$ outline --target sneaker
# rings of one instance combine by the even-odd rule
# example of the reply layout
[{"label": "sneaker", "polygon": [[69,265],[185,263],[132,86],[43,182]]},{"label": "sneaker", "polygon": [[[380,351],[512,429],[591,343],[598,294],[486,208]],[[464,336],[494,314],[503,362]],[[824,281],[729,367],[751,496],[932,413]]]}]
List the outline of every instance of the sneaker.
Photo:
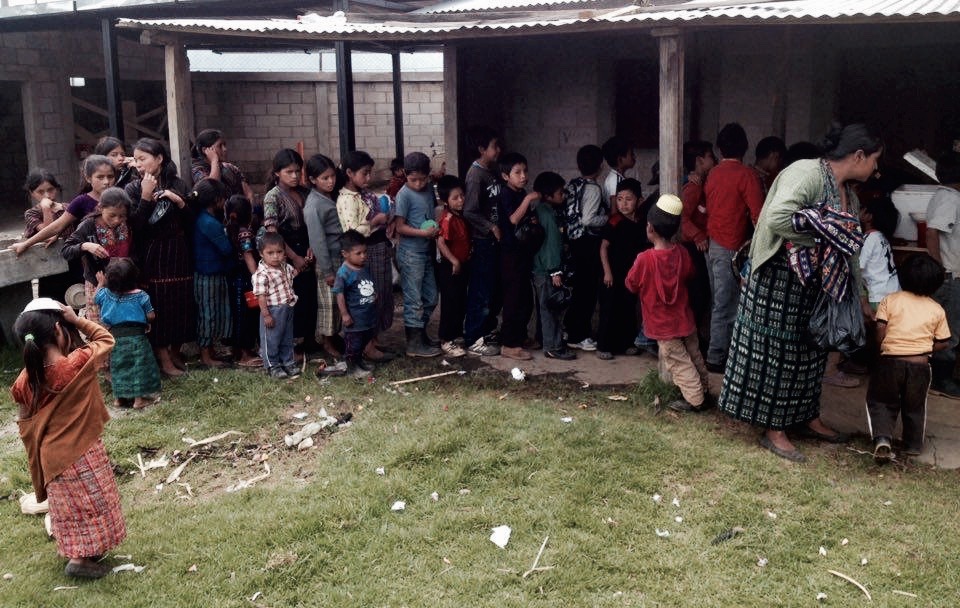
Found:
[{"label": "sneaker", "polygon": [[960,399],[960,387],[954,379],[947,378],[931,384],[929,390],[930,393],[952,399]]},{"label": "sneaker", "polygon": [[288,378],[288,374],[283,368],[277,367],[278,368],[271,369],[269,373],[270,377],[277,379],[284,379]]},{"label": "sneaker", "polygon": [[614,355],[610,352],[606,351],[596,351],[596,357],[597,359],[606,361],[614,359]]},{"label": "sneaker", "polygon": [[577,357],[576,353],[572,352],[571,350],[565,349],[557,349],[559,350],[545,351],[544,353],[545,357],[551,359],[563,360],[567,361],[571,360],[575,360]]},{"label": "sneaker", "polygon": [[449,341],[442,343],[441,348],[442,352],[449,357],[461,357],[466,355],[466,351],[459,345],[452,341]]},{"label": "sneaker", "polygon": [[675,411],[682,412],[691,412],[697,409],[685,399],[681,398],[673,401],[667,404],[667,408]]},{"label": "sneaker", "polygon": [[340,361],[336,363],[317,369],[316,373],[316,377],[322,380],[323,378],[341,376],[346,374],[347,370],[347,365],[345,361]]},{"label": "sneaker", "polygon": [[597,343],[590,338],[586,338],[580,342],[574,343],[567,343],[567,347],[586,351],[597,351]]},{"label": "sneaker", "polygon": [[300,377],[301,373],[300,368],[294,365],[283,366],[283,370],[285,371],[288,378],[293,379]]},{"label": "sneaker", "polygon": [[623,352],[627,356],[634,356],[638,355],[642,352],[640,348],[636,346],[630,346]]},{"label": "sneaker", "polygon": [[485,343],[494,346],[501,346],[500,338],[500,334],[499,330],[495,330],[483,337]]},{"label": "sneaker", "polygon": [[500,352],[501,357],[524,361],[531,360],[532,356],[530,352],[520,347],[501,347]]},{"label": "sneaker", "polygon": [[466,350],[468,354],[478,356],[496,356],[500,354],[500,347],[489,344],[486,343],[484,338],[480,338]]},{"label": "sneaker", "polygon": [[879,437],[875,439],[873,457],[876,463],[881,464],[889,463],[892,459],[893,455],[889,438],[883,437]]}]

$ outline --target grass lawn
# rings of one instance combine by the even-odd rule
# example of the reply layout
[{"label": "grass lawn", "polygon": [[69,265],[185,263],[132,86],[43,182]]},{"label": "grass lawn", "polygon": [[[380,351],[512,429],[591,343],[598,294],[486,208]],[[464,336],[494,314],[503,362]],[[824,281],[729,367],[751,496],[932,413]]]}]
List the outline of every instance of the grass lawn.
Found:
[{"label": "grass lawn", "polygon": [[[0,584],[2,606],[492,606],[812,606],[823,592],[826,606],[866,606],[862,591],[827,571],[834,570],[856,579],[870,591],[875,606],[954,606],[960,594],[956,557],[960,550],[960,495],[956,473],[911,465],[877,468],[867,456],[836,446],[803,445],[812,461],[796,466],[756,448],[755,435],[712,414],[683,416],[657,411],[647,402],[664,389],[650,378],[640,386],[586,388],[565,376],[531,377],[521,383],[481,365],[465,374],[389,390],[390,380],[448,370],[435,361],[393,363],[371,382],[340,378],[321,385],[311,375],[281,383],[245,371],[197,372],[165,386],[163,404],[142,413],[118,413],[104,434],[109,454],[124,472],[119,479],[130,535],[109,559],[147,566],[142,573],[124,572],[90,584],[67,579],[53,543],[46,540],[40,518],[20,514],[16,498],[30,487],[22,447],[10,425],[15,411],[6,391],[0,399],[0,495],[11,497],[0,505],[0,572],[14,575]],[[201,450],[176,483],[157,489],[175,465],[141,474],[133,464],[138,453],[167,456],[181,463],[185,436],[196,440],[228,430],[243,432]],[[282,437],[315,418],[320,405],[332,413],[353,412],[353,422],[304,451],[287,449]],[[503,550],[489,540],[492,527],[512,527],[510,541]],[[226,487],[262,474],[268,463],[271,475],[250,488],[228,493]],[[16,362],[7,353],[0,378],[8,387]],[[545,538],[549,537],[535,572],[526,576]],[[717,543],[717,536],[735,527],[741,531]],[[394,501],[406,501],[405,511],[390,511]],[[311,414],[301,423],[292,416],[297,411]]]}]

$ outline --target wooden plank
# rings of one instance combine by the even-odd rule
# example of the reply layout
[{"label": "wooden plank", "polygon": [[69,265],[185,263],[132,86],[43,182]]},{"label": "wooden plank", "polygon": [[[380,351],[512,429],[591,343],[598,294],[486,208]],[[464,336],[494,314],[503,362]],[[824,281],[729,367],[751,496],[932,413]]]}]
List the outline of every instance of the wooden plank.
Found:
[{"label": "wooden plank", "polygon": [[675,27],[652,31],[652,35],[658,38],[660,66],[659,89],[660,97],[659,120],[659,187],[661,194],[671,193],[679,196],[682,171],[683,118],[684,102],[684,42],[681,31]]},{"label": "wooden plank", "polygon": [[442,87],[443,99],[444,135],[444,149],[448,171],[455,172],[459,175],[466,175],[466,168],[459,165],[459,135],[458,84],[459,80],[458,61],[458,49],[456,45],[446,44],[443,49],[443,83]]},{"label": "wooden plank", "polygon": [[177,163],[180,178],[191,185],[191,171],[190,140],[194,131],[194,125],[192,90],[188,59],[185,47],[181,44],[168,44],[164,46],[166,98],[167,114],[169,127],[170,151],[172,159]]},{"label": "wooden plank", "polygon": [[324,83],[316,83],[314,86],[315,90],[316,110],[316,133],[318,149],[322,154],[326,155],[336,162],[340,161],[336,156],[336,151],[332,149],[331,140],[330,102],[329,98],[328,85]]},{"label": "wooden plank", "polygon": [[61,257],[62,241],[58,240],[48,248],[41,243],[30,248],[18,258],[13,251],[6,248],[10,243],[4,243],[0,252],[0,288],[27,282],[28,286],[31,279],[62,273],[68,270],[67,262]]}]

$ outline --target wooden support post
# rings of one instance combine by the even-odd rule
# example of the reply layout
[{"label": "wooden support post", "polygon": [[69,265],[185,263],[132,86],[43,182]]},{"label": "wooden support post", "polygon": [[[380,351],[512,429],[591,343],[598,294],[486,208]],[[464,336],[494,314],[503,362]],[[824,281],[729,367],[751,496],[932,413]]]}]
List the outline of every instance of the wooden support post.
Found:
[{"label": "wooden support post", "polygon": [[394,115],[395,129],[395,146],[396,156],[400,158],[404,157],[404,140],[403,117],[402,90],[402,79],[399,50],[395,50],[391,52],[392,62],[392,76]]},{"label": "wooden support post", "polygon": [[682,172],[683,120],[684,112],[684,41],[680,30],[676,28],[655,29],[652,34],[659,41],[659,92],[660,96],[659,119],[659,186],[661,194],[669,193],[679,195]]},{"label": "wooden support post", "polygon": [[171,158],[178,164],[179,177],[191,185],[191,169],[190,141],[193,136],[194,126],[193,104],[191,80],[188,60],[185,47],[181,44],[165,44],[165,80],[169,138]]},{"label": "wooden support post", "polygon": [[124,142],[124,129],[123,114],[119,86],[120,82],[116,32],[112,18],[101,18],[101,34],[103,55],[109,128],[110,134],[120,140]]},{"label": "wooden support post", "polygon": [[466,175],[466,167],[460,167],[458,159],[459,145],[458,86],[458,70],[457,47],[447,42],[443,48],[443,85],[444,149],[448,171],[456,171],[458,175]]},{"label": "wooden support post", "polygon": [[337,87],[340,151],[341,159],[349,152],[355,149],[355,121],[351,47],[350,43],[343,41],[335,41]]}]

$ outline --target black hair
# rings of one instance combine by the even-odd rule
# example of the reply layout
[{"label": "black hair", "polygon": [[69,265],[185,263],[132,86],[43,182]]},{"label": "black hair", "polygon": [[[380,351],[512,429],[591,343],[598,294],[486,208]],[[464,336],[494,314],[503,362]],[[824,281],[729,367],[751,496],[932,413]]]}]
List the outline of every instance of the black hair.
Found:
[{"label": "black hair", "polygon": [[465,139],[466,146],[470,152],[470,158],[473,159],[479,158],[481,154],[481,150],[485,150],[493,141],[499,139],[497,134],[491,127],[477,125],[467,129]]},{"label": "black hair", "polygon": [[342,233],[340,240],[341,244],[341,250],[344,252],[348,252],[357,247],[362,245],[366,245],[367,241],[365,237],[356,230],[350,229]]},{"label": "black hair", "polygon": [[213,146],[218,141],[223,139],[223,134],[220,130],[214,129],[205,129],[197,135],[195,142],[191,148],[191,157],[196,160],[206,161],[206,156],[203,151],[206,148]]},{"label": "black hair", "polygon": [[112,258],[108,263],[104,272],[106,281],[107,288],[114,293],[124,293],[132,290],[136,288],[139,271],[137,267],[130,258],[124,257],[122,258]]},{"label": "black hair", "polygon": [[280,150],[274,155],[271,174],[270,172],[268,187],[272,188],[278,185],[279,181],[278,174],[281,170],[291,165],[297,165],[302,171],[304,164],[302,156],[295,150],[289,148],[285,148]]},{"label": "black hair", "polygon": [[262,252],[270,245],[278,246],[282,249],[284,249],[286,244],[284,238],[279,233],[273,232],[264,232],[258,239],[259,243],[258,244],[259,251]]},{"label": "black hair", "polygon": [[565,186],[565,181],[562,176],[554,172],[548,171],[539,173],[533,182],[533,190],[545,198],[551,196]]},{"label": "black hair", "polygon": [[373,167],[375,163],[374,159],[368,153],[358,150],[347,152],[341,160],[341,169],[345,172],[348,170],[356,172],[366,167]]},{"label": "black hair", "polygon": [[112,169],[116,177],[116,169],[111,161],[107,156],[99,154],[91,154],[84,158],[80,164],[81,185],[79,193],[84,194],[92,191],[92,185],[89,180],[99,167],[107,165]]},{"label": "black hair", "polygon": [[760,140],[755,147],[755,160],[759,161],[768,157],[774,153],[779,153],[782,159],[785,155],[787,150],[784,140],[776,136],[769,136]]},{"label": "black hair", "polygon": [[225,229],[232,244],[238,241],[240,228],[250,226],[252,219],[252,203],[243,195],[236,194],[230,196],[226,201],[224,210],[225,218]]},{"label": "black hair", "polygon": [[798,160],[805,159],[813,159],[820,158],[823,153],[820,147],[813,143],[808,141],[801,141],[793,144],[788,147],[784,160],[784,165],[787,166]]},{"label": "black hair", "polygon": [[680,228],[681,220],[680,216],[667,213],[655,204],[649,210],[647,214],[647,221],[657,235],[664,239],[669,240],[673,238]]},{"label": "black hair", "polygon": [[637,199],[639,203],[643,202],[642,186],[641,182],[633,178],[625,178],[619,182],[616,188],[616,193],[623,191],[631,191]]},{"label": "black hair", "polygon": [[96,154],[106,156],[111,152],[117,148],[121,148],[126,154],[126,148],[124,143],[117,138],[110,136],[105,136],[99,139],[93,150],[93,154]]},{"label": "black hair", "polygon": [[155,139],[149,138],[140,138],[134,145],[134,151],[138,150],[154,156],[162,156],[162,160],[158,180],[160,186],[165,187],[169,186],[177,176],[177,167],[163,143]]},{"label": "black hair", "polygon": [[46,169],[38,168],[28,174],[23,187],[28,194],[32,192],[45,182],[49,183],[58,190],[63,190],[53,173]]},{"label": "black hair", "polygon": [[392,159],[390,163],[390,169],[391,173],[398,171],[396,170],[404,169],[404,159],[400,157],[395,157],[397,158]]},{"label": "black hair", "polygon": [[936,167],[936,174],[937,178],[941,184],[955,184],[960,183],[960,153],[950,151],[938,157]]},{"label": "black hair", "polygon": [[864,210],[872,215],[872,226],[884,235],[888,240],[892,240],[895,231],[900,219],[900,212],[889,197],[880,197],[863,203]]},{"label": "black hair", "polygon": [[713,145],[710,141],[696,140],[684,142],[683,149],[683,164],[686,171],[694,171],[696,167],[696,159],[704,156],[708,153],[713,153]]},{"label": "black hair", "polygon": [[215,206],[218,202],[227,198],[227,188],[218,180],[208,178],[204,178],[195,184],[193,189],[186,197],[186,201],[196,211],[209,209]]},{"label": "black hair", "polygon": [[430,173],[430,158],[425,154],[421,152],[411,152],[404,157],[403,164],[404,171],[408,176],[412,173],[420,173],[427,177]]},{"label": "black hair", "polygon": [[945,269],[936,260],[926,253],[918,253],[910,256],[903,262],[898,271],[900,285],[903,290],[921,296],[932,296],[945,281]]},{"label": "black hair", "polygon": [[583,146],[578,150],[576,157],[577,166],[580,173],[585,176],[598,174],[603,161],[603,153],[600,147],[591,144]]},{"label": "black hair", "polygon": [[519,164],[527,165],[527,160],[521,153],[511,152],[500,156],[498,162],[500,174],[508,174],[512,171],[513,167]]},{"label": "black hair", "polygon": [[124,189],[117,187],[110,187],[101,194],[99,205],[101,209],[108,208],[123,207],[129,213],[132,203],[131,199]]},{"label": "black hair", "polygon": [[856,123],[841,127],[835,125],[825,137],[823,148],[825,157],[829,160],[839,160],[856,152],[861,149],[867,156],[875,153],[883,148],[883,141],[874,130],[862,123]]},{"label": "black hair", "polygon": [[747,136],[745,131],[739,123],[733,122],[725,125],[719,132],[717,138],[717,146],[724,158],[735,159],[742,159],[749,147]]},{"label": "black hair", "polygon": [[306,161],[305,170],[308,180],[313,180],[321,175],[329,169],[333,169],[336,173],[336,165],[332,159],[322,154],[315,154]]},{"label": "black hair", "polygon": [[28,384],[32,394],[32,398],[30,406],[31,412],[35,412],[44,392],[50,392],[46,379],[44,363],[46,347],[57,344],[56,327],[58,323],[68,338],[68,351],[72,351],[83,343],[74,326],[65,321],[62,311],[40,310],[21,313],[17,318],[13,328],[15,336],[23,345],[22,353]]},{"label": "black hair", "polygon": [[615,135],[607,140],[602,146],[602,154],[605,161],[611,168],[616,169],[618,159],[629,154],[633,144],[627,138]]},{"label": "black hair", "polygon": [[459,188],[465,193],[466,188],[464,183],[459,177],[447,174],[441,177],[436,183],[437,195],[440,201],[444,203],[448,203],[449,197],[453,190]]}]

